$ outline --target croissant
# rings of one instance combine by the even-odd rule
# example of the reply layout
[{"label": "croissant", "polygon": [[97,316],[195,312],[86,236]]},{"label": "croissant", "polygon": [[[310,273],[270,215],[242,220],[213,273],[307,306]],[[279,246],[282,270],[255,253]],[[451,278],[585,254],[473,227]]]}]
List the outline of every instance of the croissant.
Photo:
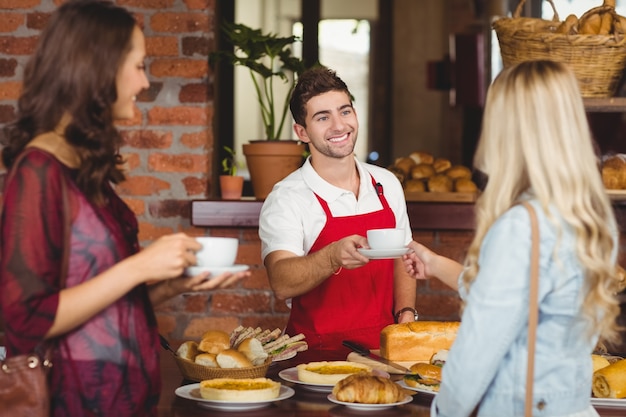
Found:
[{"label": "croissant", "polygon": [[386,404],[398,402],[402,400],[409,394],[401,387],[387,378],[382,377],[369,374],[357,373],[359,374],[353,374],[339,381],[333,388],[333,393],[339,401],[355,403],[376,404]]},{"label": "croissant", "polygon": [[592,388],[594,396],[600,398],[626,398],[626,359],[623,359],[596,371],[593,375],[593,379]]}]

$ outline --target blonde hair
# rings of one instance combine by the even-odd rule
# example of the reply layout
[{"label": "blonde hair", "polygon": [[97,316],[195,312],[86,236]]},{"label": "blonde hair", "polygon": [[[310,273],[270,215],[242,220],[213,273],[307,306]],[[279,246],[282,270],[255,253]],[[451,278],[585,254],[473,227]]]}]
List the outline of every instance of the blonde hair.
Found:
[{"label": "blonde hair", "polygon": [[[615,295],[617,290],[616,264],[611,260],[615,243],[611,232],[617,228],[611,205],[602,183],[583,104],[577,82],[570,70],[561,64],[549,61],[535,61],[522,63],[502,71],[488,91],[481,135],[475,156],[474,166],[488,175],[487,185],[476,205],[476,233],[466,259],[467,271],[464,275],[464,285],[468,288],[479,272],[478,259],[482,240],[496,219],[518,202],[522,193],[530,190],[545,212],[549,214],[549,206],[557,211],[576,234],[576,253],[585,270],[585,295],[582,311],[591,324],[590,329],[596,329],[607,341],[616,338],[615,318],[619,313],[619,306]],[[551,219],[560,232],[556,219]]]}]

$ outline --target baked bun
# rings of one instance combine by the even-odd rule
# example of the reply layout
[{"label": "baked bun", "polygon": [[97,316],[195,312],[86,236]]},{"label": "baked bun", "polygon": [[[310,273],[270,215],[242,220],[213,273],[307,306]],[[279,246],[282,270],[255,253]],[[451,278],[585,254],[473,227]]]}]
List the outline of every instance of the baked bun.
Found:
[{"label": "baked bun", "polygon": [[433,167],[434,167],[436,173],[442,173],[451,167],[452,165],[450,160],[443,158],[436,158],[433,163]]},{"label": "baked bun", "polygon": [[428,190],[431,192],[451,192],[453,189],[453,180],[445,174],[437,174],[427,180]]},{"label": "baked bun", "polygon": [[412,158],[408,157],[403,157],[396,159],[394,166],[399,169],[407,176],[410,174],[411,169],[416,163]]},{"label": "baked bun", "polygon": [[401,169],[395,166],[391,166],[387,168],[389,169],[388,170],[394,174],[399,181],[400,183],[404,183],[407,177],[407,174]]},{"label": "baked bun", "polygon": [[473,193],[477,192],[478,189],[476,185],[471,179],[463,178],[459,178],[454,181],[454,191],[459,192],[464,192]]},{"label": "baked bun", "polygon": [[420,164],[422,163],[429,164],[433,164],[434,160],[434,158],[432,154],[425,152],[417,151],[410,153],[410,158],[414,160],[416,164]]},{"label": "baked bun", "polygon": [[232,379],[234,378],[216,378],[218,379],[204,380],[200,382],[200,395],[205,399],[210,400],[244,402],[264,401],[273,399],[278,397],[280,392],[281,384],[270,379],[266,378]]},{"label": "baked bun", "polygon": [[212,367],[214,368],[219,366],[216,359],[216,355],[215,354],[207,353],[201,353],[197,355],[196,354],[194,361],[196,363],[203,366]]},{"label": "baked bun", "polygon": [[406,374],[403,378],[404,381],[408,386],[426,389],[434,391],[438,391],[441,380],[441,374],[442,368],[428,363],[419,362],[410,367],[411,374]]},{"label": "baked bun", "polygon": [[592,391],[594,396],[600,398],[626,398],[626,359],[622,359],[593,373]]},{"label": "baked bun", "polygon": [[404,186],[405,191],[410,192],[422,192],[426,191],[425,181],[418,179],[410,179],[405,181]]},{"label": "baked bun", "polygon": [[262,364],[265,362],[269,355],[264,349],[262,344],[257,338],[251,337],[243,340],[238,346],[237,350],[242,353],[251,361],[253,366],[257,366]]},{"label": "baked bun", "polygon": [[194,341],[186,341],[180,345],[176,352],[177,356],[182,358],[193,362],[198,354],[199,353],[198,348],[198,343]]},{"label": "baked bun", "polygon": [[320,362],[313,362],[297,365],[298,379],[303,382],[308,383],[333,385],[350,375],[361,372],[369,374],[373,371],[370,366],[360,363],[345,361],[324,361]]},{"label": "baked bun", "polygon": [[424,179],[429,178],[436,174],[433,165],[424,163],[420,163],[412,167],[410,173],[410,178],[415,179]]},{"label": "baked bun", "polygon": [[242,353],[236,350],[232,349],[227,349],[217,354],[216,360],[220,368],[244,368],[253,366],[252,362]]},{"label": "baked bun", "polygon": [[602,165],[601,171],[602,181],[606,189],[626,189],[626,158],[621,154],[611,156],[606,157]]},{"label": "baked bun", "polygon": [[455,165],[453,166],[444,172],[449,177],[453,179],[464,178],[471,179],[472,174],[470,169],[462,165]]},{"label": "baked bun", "polygon": [[204,333],[200,342],[198,345],[198,349],[203,352],[217,354],[226,349],[230,348],[230,335],[224,331],[216,330],[211,330]]},{"label": "baked bun", "polygon": [[459,327],[459,322],[429,321],[419,321],[399,324],[394,324],[386,326],[381,332],[380,339],[380,348],[381,356],[392,361],[411,361],[415,362],[420,361],[428,362],[435,353],[442,349],[450,349]]},{"label": "baked bun", "polygon": [[386,404],[398,402],[406,398],[407,394],[399,385],[387,378],[361,373],[349,375],[349,376],[339,381],[333,388],[332,392],[339,401],[354,403],[375,404]]}]

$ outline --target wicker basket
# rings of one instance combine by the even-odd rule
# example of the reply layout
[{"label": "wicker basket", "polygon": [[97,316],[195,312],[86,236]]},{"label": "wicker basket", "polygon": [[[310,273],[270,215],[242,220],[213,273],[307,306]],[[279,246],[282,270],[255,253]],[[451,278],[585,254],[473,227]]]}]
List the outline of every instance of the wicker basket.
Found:
[{"label": "wicker basket", "polygon": [[583,97],[610,97],[614,95],[619,85],[626,62],[626,38],[622,35],[572,35],[553,33],[560,23],[558,14],[551,0],[547,0],[554,10],[554,17],[552,21],[536,18],[519,17],[525,0],[521,0],[512,17],[500,18],[494,21],[492,25],[498,37],[504,68],[520,62],[545,59],[565,63],[572,69],[576,76]]},{"label": "wicker basket", "polygon": [[185,379],[198,382],[209,379],[222,378],[233,378],[237,379],[265,377],[272,360],[270,356],[263,365],[244,368],[229,369],[208,367],[203,365],[200,365],[180,357],[172,353],[176,361],[178,367]]}]

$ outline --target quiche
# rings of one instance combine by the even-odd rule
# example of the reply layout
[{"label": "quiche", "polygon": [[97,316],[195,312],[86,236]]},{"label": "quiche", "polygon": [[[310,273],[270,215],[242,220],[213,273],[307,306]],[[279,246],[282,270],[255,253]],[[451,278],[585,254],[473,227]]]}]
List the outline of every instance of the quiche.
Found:
[{"label": "quiche", "polygon": [[218,378],[214,379],[200,381],[200,394],[204,399],[240,402],[245,401],[245,402],[270,400],[278,397],[280,392],[281,384],[270,379],[266,378],[251,378],[245,379],[223,378]]},{"label": "quiche", "polygon": [[302,382],[316,384],[322,384],[333,385],[352,374],[361,373],[371,374],[372,370],[370,366],[364,364],[346,361],[323,361],[321,362],[313,362],[297,365],[297,369],[298,379]]}]

